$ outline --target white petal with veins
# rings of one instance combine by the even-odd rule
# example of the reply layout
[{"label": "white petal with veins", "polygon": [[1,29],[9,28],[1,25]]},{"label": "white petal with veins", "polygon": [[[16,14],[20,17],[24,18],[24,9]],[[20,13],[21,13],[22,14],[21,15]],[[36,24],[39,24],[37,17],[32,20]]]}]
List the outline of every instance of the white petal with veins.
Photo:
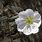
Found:
[{"label": "white petal with veins", "polygon": [[25,18],[29,16],[33,16],[34,14],[33,10],[32,9],[28,9],[25,11],[23,11],[18,14],[19,16],[20,17]]},{"label": "white petal with veins", "polygon": [[28,26],[23,27],[25,28],[23,31],[23,32],[25,35],[29,35],[32,34],[30,26],[28,29]]},{"label": "white petal with veins", "polygon": [[37,23],[33,23],[31,26],[31,32],[34,34],[39,32],[38,24]]},{"label": "white petal with veins", "polygon": [[18,24],[17,27],[18,31],[22,32],[24,30],[25,24],[26,23],[22,22]]},{"label": "white petal with veins", "polygon": [[33,16],[34,14],[33,10],[31,9],[27,9],[25,12],[27,16]]},{"label": "white petal with veins", "polygon": [[16,24],[18,24],[22,22],[23,20],[24,22],[24,19],[19,17],[20,18],[15,19]]},{"label": "white petal with veins", "polygon": [[37,12],[39,11],[35,11],[34,14],[34,19],[37,20],[41,20],[41,15]]}]

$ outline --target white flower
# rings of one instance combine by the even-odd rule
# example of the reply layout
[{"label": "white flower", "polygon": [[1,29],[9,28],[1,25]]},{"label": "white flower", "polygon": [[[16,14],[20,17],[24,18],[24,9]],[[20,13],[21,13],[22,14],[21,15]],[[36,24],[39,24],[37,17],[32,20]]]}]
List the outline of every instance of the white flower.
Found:
[{"label": "white flower", "polygon": [[39,11],[33,11],[32,9],[28,9],[25,11],[23,11],[18,14],[19,17],[16,19],[15,20],[15,21],[17,25],[17,29],[19,32],[23,32],[25,35],[29,35],[33,33],[34,34],[39,32],[39,27],[41,24],[41,17],[39,13],[37,12]]}]

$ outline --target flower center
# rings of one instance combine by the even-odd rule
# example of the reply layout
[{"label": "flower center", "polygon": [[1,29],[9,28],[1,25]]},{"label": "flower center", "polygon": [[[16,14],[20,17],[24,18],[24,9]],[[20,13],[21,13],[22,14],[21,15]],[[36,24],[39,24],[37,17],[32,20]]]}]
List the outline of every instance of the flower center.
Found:
[{"label": "flower center", "polygon": [[26,17],[25,22],[28,26],[29,25],[33,23],[33,17],[29,16],[30,17]]}]

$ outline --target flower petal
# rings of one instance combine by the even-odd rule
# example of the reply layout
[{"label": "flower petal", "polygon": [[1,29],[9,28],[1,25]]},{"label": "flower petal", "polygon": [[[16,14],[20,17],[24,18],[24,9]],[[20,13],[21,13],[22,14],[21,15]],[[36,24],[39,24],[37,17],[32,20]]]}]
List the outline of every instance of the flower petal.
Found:
[{"label": "flower petal", "polygon": [[16,19],[15,20],[15,21],[17,25],[23,21],[25,20],[22,18],[18,18]]},{"label": "flower petal", "polygon": [[20,17],[25,18],[29,16],[33,16],[34,14],[33,10],[32,9],[28,9],[25,11],[23,11],[18,14],[19,16]]},{"label": "flower petal", "polygon": [[30,26],[28,29],[28,26],[23,27],[25,28],[23,31],[23,32],[25,35],[29,35],[32,34]]},{"label": "flower petal", "polygon": [[34,34],[39,32],[38,24],[34,23],[33,23],[31,27],[31,32]]},{"label": "flower petal", "polygon": [[20,22],[17,26],[17,30],[21,32],[24,30],[25,24],[24,22]]},{"label": "flower petal", "polygon": [[19,17],[26,18],[27,17],[25,11],[20,12],[19,15],[18,13]]},{"label": "flower petal", "polygon": [[39,32],[39,28],[38,27],[34,27],[32,30],[33,35],[34,34]]},{"label": "flower petal", "polygon": [[38,28],[41,24],[41,20],[35,20],[37,21],[34,21],[37,25]]},{"label": "flower petal", "polygon": [[33,16],[34,14],[33,10],[31,9],[27,9],[25,12],[27,16]]},{"label": "flower petal", "polygon": [[34,19],[37,20],[41,20],[41,15],[37,12],[39,11],[35,11],[34,14]]},{"label": "flower petal", "polygon": [[37,12],[39,11],[35,11],[34,14],[34,18],[33,22],[35,22],[39,28],[40,24],[41,26],[41,15]]},{"label": "flower petal", "polygon": [[24,20],[25,19],[18,17],[20,18],[15,19],[15,21],[17,25],[17,30],[21,32],[23,31],[25,25]]}]

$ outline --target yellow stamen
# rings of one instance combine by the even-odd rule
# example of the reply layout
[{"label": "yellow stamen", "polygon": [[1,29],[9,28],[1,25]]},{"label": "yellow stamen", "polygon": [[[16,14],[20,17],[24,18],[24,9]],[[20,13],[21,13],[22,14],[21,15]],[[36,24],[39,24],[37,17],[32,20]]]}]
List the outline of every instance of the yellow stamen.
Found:
[{"label": "yellow stamen", "polygon": [[25,23],[29,25],[33,23],[33,17],[29,17],[31,16],[27,17],[26,16]]}]

